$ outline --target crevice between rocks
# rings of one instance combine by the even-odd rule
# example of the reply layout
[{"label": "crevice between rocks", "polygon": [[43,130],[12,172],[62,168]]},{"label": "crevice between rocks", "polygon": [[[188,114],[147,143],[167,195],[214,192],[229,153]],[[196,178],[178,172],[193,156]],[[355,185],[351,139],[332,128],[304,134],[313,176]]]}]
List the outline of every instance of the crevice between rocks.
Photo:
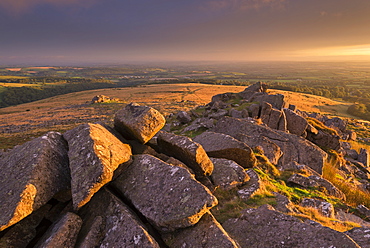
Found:
[{"label": "crevice between rocks", "polygon": [[165,243],[162,238],[159,232],[152,226],[144,215],[138,210],[136,208],[129,200],[112,185],[108,184],[109,185],[106,185],[107,190],[119,199],[125,204],[133,211],[143,224],[145,228],[146,228],[148,232],[155,240],[159,245],[162,248],[169,248]]}]

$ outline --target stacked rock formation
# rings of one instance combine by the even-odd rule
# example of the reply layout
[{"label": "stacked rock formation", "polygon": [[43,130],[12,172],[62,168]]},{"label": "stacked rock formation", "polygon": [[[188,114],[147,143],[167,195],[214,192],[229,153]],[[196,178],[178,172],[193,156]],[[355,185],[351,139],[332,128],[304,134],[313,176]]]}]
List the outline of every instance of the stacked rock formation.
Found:
[{"label": "stacked rock formation", "polygon": [[[192,139],[164,131],[165,118],[153,108],[132,103],[117,112],[114,121],[114,128],[100,124],[84,124],[62,134],[52,132],[1,154],[0,159],[1,172],[0,177],[0,247],[316,247],[358,247],[357,240],[366,248],[366,229],[344,233],[337,232],[312,221],[304,222],[282,213],[292,211],[288,198],[278,194],[279,203],[274,210],[271,206],[263,206],[257,209],[245,209],[239,218],[229,219],[221,225],[212,214],[212,210],[219,202],[212,192],[219,187],[226,191],[236,189],[238,199],[247,200],[263,187],[259,177],[254,168],[258,163],[258,158],[252,149],[260,149],[269,161],[283,170],[304,170],[310,175],[303,178],[301,174],[294,175],[289,179],[291,183],[305,187],[324,187],[326,191],[338,198],[344,198],[343,194],[332,184],[321,177],[323,166],[328,154],[308,139],[309,134],[316,132],[298,110],[285,109],[284,95],[268,95],[265,84],[258,83],[237,94],[229,93],[214,96],[212,102],[208,105],[209,113],[194,120],[192,113],[182,112],[177,115],[185,129],[191,126],[209,130]],[[331,218],[334,213],[333,208],[325,202],[308,199],[303,204],[319,208]],[[248,110],[226,109],[229,100],[236,98],[251,103]],[[361,172],[366,175],[368,156],[365,150],[355,160],[363,166]],[[339,121],[333,121],[334,125],[340,125]],[[346,152],[351,153],[347,143]]]}]

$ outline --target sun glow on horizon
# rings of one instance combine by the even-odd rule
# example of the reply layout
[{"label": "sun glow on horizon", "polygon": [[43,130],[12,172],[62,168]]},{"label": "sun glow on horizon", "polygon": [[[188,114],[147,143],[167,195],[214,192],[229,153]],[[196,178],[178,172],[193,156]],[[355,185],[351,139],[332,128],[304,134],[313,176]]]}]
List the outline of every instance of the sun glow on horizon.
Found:
[{"label": "sun glow on horizon", "polygon": [[370,56],[370,44],[364,44],[364,45],[342,46],[338,46],[319,48],[313,49],[301,50],[297,51],[290,56],[292,57],[340,57],[344,56],[348,57],[353,56]]}]

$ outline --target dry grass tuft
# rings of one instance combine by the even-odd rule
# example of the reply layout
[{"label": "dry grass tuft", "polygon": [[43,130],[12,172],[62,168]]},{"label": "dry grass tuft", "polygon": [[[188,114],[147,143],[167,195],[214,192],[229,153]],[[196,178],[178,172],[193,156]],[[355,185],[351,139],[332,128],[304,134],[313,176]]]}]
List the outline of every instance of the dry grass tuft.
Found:
[{"label": "dry grass tuft", "polygon": [[291,215],[298,218],[302,220],[304,220],[308,219],[313,220],[325,226],[340,232],[344,232],[350,230],[355,227],[359,227],[361,226],[357,223],[346,221],[342,221],[332,218],[327,217],[322,215],[317,209],[309,207],[304,207],[297,205],[296,208],[299,212],[300,213],[292,213]]}]

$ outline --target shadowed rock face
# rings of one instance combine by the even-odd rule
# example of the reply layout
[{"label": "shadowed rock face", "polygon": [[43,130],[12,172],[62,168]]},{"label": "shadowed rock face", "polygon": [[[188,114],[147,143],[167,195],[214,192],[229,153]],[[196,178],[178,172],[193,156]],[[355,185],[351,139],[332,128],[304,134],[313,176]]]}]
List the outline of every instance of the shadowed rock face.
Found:
[{"label": "shadowed rock face", "polygon": [[235,248],[240,247],[225,231],[222,227],[217,221],[210,213],[206,213],[200,220],[197,224],[192,227],[181,229],[174,232],[162,235],[163,239],[170,248],[178,248],[180,247],[185,248],[206,247],[213,248],[217,247],[228,248]]},{"label": "shadowed rock face", "polygon": [[195,174],[200,176],[212,174],[213,169],[213,165],[208,156],[206,152],[201,145],[193,141],[187,137],[164,132],[160,132],[157,140],[159,148],[162,152],[166,154],[174,157],[178,159],[184,163],[192,169],[195,173]]},{"label": "shadowed rock face", "polygon": [[234,188],[241,185],[249,180],[249,176],[242,167],[235,162],[231,160],[219,158],[210,158],[214,165],[214,170],[211,176],[213,184],[227,190]]},{"label": "shadowed rock face", "polygon": [[68,212],[58,221],[52,226],[49,229],[40,240],[35,247],[39,248],[43,247],[44,248],[53,248],[58,247],[73,248],[76,242],[77,236],[82,224],[82,219],[76,214]]},{"label": "shadowed rock face", "polygon": [[145,226],[133,212],[120,200],[107,190],[104,188],[94,195],[94,196],[88,204],[83,207],[79,213],[82,217],[84,222],[77,242],[76,247],[144,247],[160,247],[154,239],[148,232]]},{"label": "shadowed rock face", "polygon": [[124,144],[113,135],[105,128],[98,124],[83,124],[74,129],[69,131],[64,134],[65,139],[68,141],[69,150],[68,154],[69,156],[72,181],[72,198],[75,209],[79,208],[88,202],[95,192],[96,192],[104,185],[112,180],[115,170],[122,164],[129,162],[131,158],[131,149],[129,145]]},{"label": "shadowed rock face", "polygon": [[236,162],[241,166],[245,168],[250,168],[256,166],[257,160],[252,150],[249,146],[242,142],[228,135],[219,133],[211,132],[205,132],[192,139],[201,145],[205,150],[210,157],[219,158],[223,158],[232,160]]},{"label": "shadowed rock face", "polygon": [[2,203],[0,205],[0,231],[16,223],[36,210],[45,204],[57,193],[70,187],[70,175],[68,165],[67,146],[60,133],[50,132],[45,135],[24,144],[13,149],[0,158],[1,171],[0,176],[0,198]]},{"label": "shadowed rock face", "polygon": [[346,232],[344,233],[346,234],[350,237],[363,248],[370,248],[370,228],[353,228],[353,229]]},{"label": "shadowed rock face", "polygon": [[319,224],[312,221],[308,223],[303,223],[296,218],[276,211],[271,207],[265,205],[256,209],[247,209],[240,218],[227,220],[223,225],[224,228],[229,234],[233,238],[243,247],[290,247],[288,248],[304,247],[308,248],[315,247],[345,247],[347,248],[354,247],[358,248],[359,246],[344,234],[322,226]]},{"label": "shadowed rock face", "polygon": [[297,114],[293,111],[285,108],[283,110],[285,114],[287,122],[287,128],[290,133],[295,134],[299,136],[303,134],[305,131],[308,125],[308,124],[307,120],[303,117]]},{"label": "shadowed rock face", "polygon": [[113,186],[123,194],[135,207],[139,211],[156,227],[160,230],[164,232],[186,227],[196,224],[203,215],[211,208],[217,204],[217,200],[210,192],[207,188],[195,180],[193,176],[185,169],[181,167],[170,165],[150,155],[138,155],[134,157],[134,162],[130,165],[126,171],[113,182]]},{"label": "shadowed rock face", "polygon": [[154,109],[146,106],[141,106],[134,103],[130,103],[125,107],[117,112],[114,119],[114,125],[117,130],[126,138],[132,139],[136,139],[144,144],[150,140],[165,124],[165,119],[161,113]]}]

